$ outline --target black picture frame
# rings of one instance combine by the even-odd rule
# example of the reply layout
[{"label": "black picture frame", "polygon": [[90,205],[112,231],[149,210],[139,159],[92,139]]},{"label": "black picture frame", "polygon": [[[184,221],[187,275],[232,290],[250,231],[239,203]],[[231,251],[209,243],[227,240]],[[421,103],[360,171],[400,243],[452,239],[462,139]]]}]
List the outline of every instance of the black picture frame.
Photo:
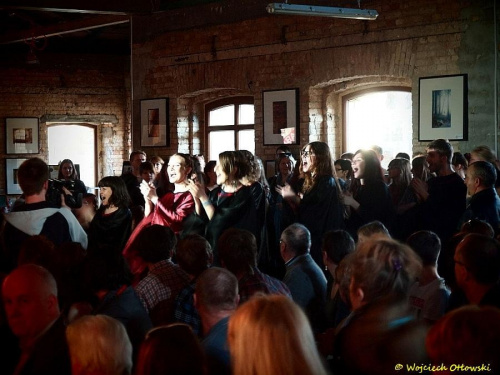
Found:
[{"label": "black picture frame", "polygon": [[262,97],[264,140],[264,145],[299,144],[300,140],[299,103],[299,88],[292,88],[294,89],[268,90],[263,91]]}]

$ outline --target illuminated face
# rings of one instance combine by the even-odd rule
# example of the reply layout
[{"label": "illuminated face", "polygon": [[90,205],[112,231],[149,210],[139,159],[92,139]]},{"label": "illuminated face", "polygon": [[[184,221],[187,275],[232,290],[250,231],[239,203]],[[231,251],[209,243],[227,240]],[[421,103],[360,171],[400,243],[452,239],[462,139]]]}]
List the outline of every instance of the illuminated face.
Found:
[{"label": "illuminated face", "polygon": [[220,163],[220,160],[218,160],[214,168],[214,171],[216,175],[216,181],[218,185],[222,185],[226,183],[228,181],[229,177],[223,170],[223,169]]},{"label": "illuminated face", "polygon": [[316,156],[310,145],[308,145],[302,150],[301,154],[302,162],[302,169],[304,173],[308,173],[307,172],[311,173],[314,169],[316,160]]},{"label": "illuminated face", "polygon": [[112,196],[113,192],[112,188],[108,187],[100,187],[100,198],[103,206],[109,206],[110,204],[110,199]]},{"label": "illuminated face", "polygon": [[29,275],[25,272],[19,270],[14,272],[5,279],[2,290],[3,296],[3,301],[8,322],[13,333],[20,338],[28,339],[37,337],[44,330],[51,319],[50,315],[55,307],[51,304],[57,303],[57,298],[45,291],[39,280]]},{"label": "illuminated face", "polygon": [[167,172],[170,183],[180,183],[186,180],[188,171],[186,170],[184,158],[178,155],[173,155],[169,160],[167,167]]},{"label": "illuminated face", "polygon": [[153,164],[154,168],[154,173],[156,174],[160,173],[163,166],[164,165],[160,162],[158,162]]},{"label": "illuminated face", "polygon": [[279,166],[279,171],[282,176],[288,176],[292,173],[293,169],[292,163],[289,158],[283,157],[280,159]]},{"label": "illuminated face", "polygon": [[73,172],[73,168],[71,164],[72,163],[64,163],[61,167],[62,174],[65,179],[70,179]]},{"label": "illuminated face", "polygon": [[471,196],[475,194],[478,187],[476,182],[478,181],[474,175],[474,167],[472,164],[465,173],[465,177],[464,182],[467,187],[467,192],[469,196]]},{"label": "illuminated face", "polygon": [[360,153],[358,153],[353,157],[352,166],[354,178],[361,179],[364,177],[365,171],[365,162]]}]

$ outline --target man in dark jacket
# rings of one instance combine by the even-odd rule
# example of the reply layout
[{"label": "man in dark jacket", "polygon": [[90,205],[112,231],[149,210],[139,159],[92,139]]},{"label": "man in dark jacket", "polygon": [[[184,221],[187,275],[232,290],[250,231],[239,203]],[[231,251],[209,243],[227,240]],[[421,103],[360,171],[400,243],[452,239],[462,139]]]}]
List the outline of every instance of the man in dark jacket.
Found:
[{"label": "man in dark jacket", "polygon": [[[65,325],[59,309],[56,282],[53,276],[43,267],[32,264],[26,264],[19,267],[10,273],[5,279],[2,286],[3,301],[7,319],[10,328],[18,340],[21,353],[18,358],[12,358],[12,364],[15,369],[14,374],[25,375],[44,375],[48,374],[55,375],[71,375],[71,367],[65,333]],[[8,368],[10,364],[2,364]]]},{"label": "man in dark jacket", "polygon": [[495,183],[497,176],[496,169],[491,163],[484,161],[478,161],[471,164],[467,170],[465,181],[470,199],[461,221],[462,224],[467,221],[473,219],[478,219],[488,222],[498,234],[499,229],[500,219],[500,199],[497,194],[495,188]]}]

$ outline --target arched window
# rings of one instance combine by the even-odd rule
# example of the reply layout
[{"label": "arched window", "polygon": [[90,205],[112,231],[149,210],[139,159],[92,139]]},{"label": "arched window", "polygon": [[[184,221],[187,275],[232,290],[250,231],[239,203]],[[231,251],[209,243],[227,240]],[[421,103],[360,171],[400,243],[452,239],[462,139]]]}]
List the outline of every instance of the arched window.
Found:
[{"label": "arched window", "polygon": [[217,160],[220,152],[229,151],[245,149],[253,153],[255,152],[255,135],[254,124],[255,114],[253,101],[253,97],[235,97],[212,102],[206,105],[206,123],[208,151],[208,156],[209,160]]},{"label": "arched window", "polygon": [[377,145],[383,148],[384,159],[381,164],[386,168],[388,163],[400,152],[408,153],[411,158],[413,133],[412,128],[412,102],[410,89],[399,87],[384,88],[354,93],[343,98],[344,118],[344,152],[354,152],[359,149],[368,148],[372,145]]}]

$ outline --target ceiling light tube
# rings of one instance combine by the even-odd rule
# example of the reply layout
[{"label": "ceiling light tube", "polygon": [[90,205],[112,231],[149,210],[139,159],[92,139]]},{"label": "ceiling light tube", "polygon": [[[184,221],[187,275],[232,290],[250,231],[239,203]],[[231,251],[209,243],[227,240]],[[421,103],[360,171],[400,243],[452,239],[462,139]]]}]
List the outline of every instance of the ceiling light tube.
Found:
[{"label": "ceiling light tube", "polygon": [[315,16],[341,18],[367,20],[375,20],[378,16],[378,12],[375,10],[348,8],[329,7],[319,6],[302,5],[282,3],[269,3],[266,8],[268,13],[273,14],[281,14],[298,15]]}]

